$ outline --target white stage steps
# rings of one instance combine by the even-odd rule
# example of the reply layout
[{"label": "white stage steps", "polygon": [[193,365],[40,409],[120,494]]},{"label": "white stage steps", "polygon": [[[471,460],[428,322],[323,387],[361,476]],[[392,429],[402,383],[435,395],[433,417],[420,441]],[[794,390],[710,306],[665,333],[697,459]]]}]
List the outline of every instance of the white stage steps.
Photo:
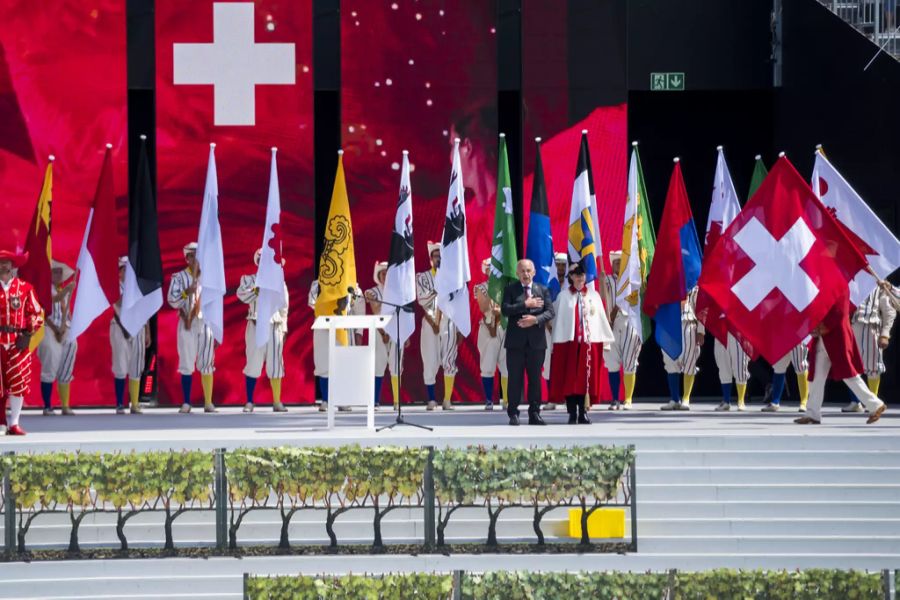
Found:
[{"label": "white stage steps", "polygon": [[[340,572],[506,568],[662,570],[668,568],[698,570],[717,567],[786,568],[826,567],[868,569],[900,568],[900,437],[853,432],[846,435],[737,435],[598,439],[600,443],[637,444],[639,553],[625,556],[483,556],[353,557],[273,557],[245,559],[126,561],[0,564],[0,598],[169,598],[240,598],[241,572]],[[180,517],[173,530],[177,544],[214,541],[212,514],[194,513]],[[382,525],[386,543],[421,537],[421,512],[403,509],[390,514]],[[250,513],[238,534],[241,544],[276,540],[281,523],[275,513]],[[64,545],[68,538],[67,516],[39,517],[28,534],[29,546]],[[456,513],[447,532],[449,541],[478,538],[486,532],[486,511],[470,510]],[[371,511],[358,511],[339,517],[336,528],[339,540],[367,542],[371,533]],[[80,537],[84,546],[116,540],[113,515],[84,519]],[[300,514],[294,518],[291,542],[327,542],[321,516]],[[162,543],[158,516],[141,516],[130,521],[127,530],[130,544]],[[531,518],[529,510],[510,510],[501,517],[497,535],[532,539]],[[544,527],[549,542],[565,523],[565,512],[557,511],[545,516]]]}]

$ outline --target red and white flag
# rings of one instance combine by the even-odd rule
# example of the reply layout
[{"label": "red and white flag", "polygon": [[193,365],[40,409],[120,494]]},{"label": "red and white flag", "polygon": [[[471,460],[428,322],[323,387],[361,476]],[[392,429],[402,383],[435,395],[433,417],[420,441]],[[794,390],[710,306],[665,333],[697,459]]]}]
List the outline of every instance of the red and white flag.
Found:
[{"label": "red and white flag", "polygon": [[273,147],[271,151],[271,159],[270,178],[265,226],[257,275],[257,284],[258,290],[256,340],[257,347],[265,347],[271,332],[271,319],[275,313],[287,306],[282,252],[281,219],[281,208],[276,159],[277,149]]},{"label": "red and white flag", "polygon": [[736,190],[725,159],[723,146],[717,148],[718,153],[713,190],[706,232],[704,253],[708,254],[715,246],[722,234],[737,216],[741,209]]},{"label": "red and white flag", "polygon": [[772,363],[776,362],[807,336],[824,318],[841,296],[847,293],[847,284],[858,271],[866,267],[866,261],[836,221],[787,159],[782,156],[758,190],[728,228],[708,255],[699,282],[698,317],[704,324],[724,313],[727,327],[752,358],[761,355]]},{"label": "red and white flag", "polygon": [[[725,159],[723,147],[719,146],[712,196],[706,232],[704,255],[708,257],[723,233],[740,212],[740,206],[736,190]],[[728,330],[721,314],[719,319],[709,319],[708,331],[723,344],[727,345]]]},{"label": "red and white flag", "polygon": [[[883,280],[900,267],[900,242],[845,179],[827,159],[820,148],[817,152],[811,183],[813,190],[828,210],[847,230],[848,236],[866,258],[873,271]],[[870,295],[877,285],[877,281],[868,270],[859,270],[850,283],[850,302],[857,307]]]},{"label": "red and white flag", "polygon": [[97,187],[88,219],[83,241],[77,261],[78,279],[71,326],[68,333],[69,339],[73,340],[86,330],[95,319],[108,309],[119,295],[118,262],[118,254],[115,241],[116,237],[115,198],[113,180],[111,151],[112,145],[108,143]]}]

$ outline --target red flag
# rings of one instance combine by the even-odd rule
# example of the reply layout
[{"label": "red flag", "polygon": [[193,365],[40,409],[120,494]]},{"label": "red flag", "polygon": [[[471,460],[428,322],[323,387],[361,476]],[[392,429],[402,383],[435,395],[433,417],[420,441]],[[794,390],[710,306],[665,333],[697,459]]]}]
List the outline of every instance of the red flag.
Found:
[{"label": "red flag", "polygon": [[681,318],[682,302],[697,283],[701,268],[702,259],[699,241],[681,171],[680,163],[677,158],[671,179],[657,239],[653,261],[650,268],[643,305],[643,312],[655,320],[654,336],[661,349],[671,358],[676,359],[683,351]]},{"label": "red flag", "polygon": [[763,356],[771,363],[777,362],[817,326],[840,298],[847,293],[849,280],[867,264],[865,259],[787,159],[781,157],[759,189],[728,228],[705,261],[698,298],[697,316],[704,324],[720,314],[725,314],[727,326],[751,356]]},{"label": "red flag", "polygon": [[84,243],[79,256],[77,265],[79,273],[78,286],[69,334],[72,339],[76,338],[119,297],[118,260],[118,250],[120,246],[117,237],[115,213],[115,200],[111,151],[112,145],[108,144],[106,150],[87,226]]}]

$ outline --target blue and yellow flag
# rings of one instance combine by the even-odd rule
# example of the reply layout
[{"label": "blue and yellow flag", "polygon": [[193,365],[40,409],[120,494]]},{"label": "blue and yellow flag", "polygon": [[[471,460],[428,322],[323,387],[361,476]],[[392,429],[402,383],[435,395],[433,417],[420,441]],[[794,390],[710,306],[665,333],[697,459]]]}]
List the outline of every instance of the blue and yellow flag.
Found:
[{"label": "blue and yellow flag", "polygon": [[597,274],[597,240],[594,239],[596,228],[593,222],[590,183],[587,136],[583,134],[581,145],[572,196],[568,232],[568,245],[569,263],[581,263],[587,277],[587,282],[595,281]]}]

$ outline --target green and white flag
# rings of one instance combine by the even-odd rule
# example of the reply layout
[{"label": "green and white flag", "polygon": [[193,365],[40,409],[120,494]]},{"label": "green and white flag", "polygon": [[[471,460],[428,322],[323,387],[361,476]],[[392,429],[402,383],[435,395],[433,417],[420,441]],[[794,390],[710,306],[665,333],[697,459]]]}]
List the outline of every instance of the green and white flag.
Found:
[{"label": "green and white flag", "polygon": [[622,253],[616,293],[616,303],[622,313],[627,315],[631,326],[640,334],[643,341],[647,341],[651,330],[649,318],[643,313],[642,306],[647,280],[655,251],[655,234],[650,213],[645,184],[636,141],[633,147],[628,179],[627,198],[624,219]]},{"label": "green and white flag", "polygon": [[[500,305],[505,287],[517,278],[516,273],[517,256],[512,195],[505,135],[501,133],[499,143],[498,186],[496,200],[494,231],[492,240],[491,263],[488,285],[488,292],[493,301]],[[506,317],[501,317],[501,324],[506,328]]]}]

